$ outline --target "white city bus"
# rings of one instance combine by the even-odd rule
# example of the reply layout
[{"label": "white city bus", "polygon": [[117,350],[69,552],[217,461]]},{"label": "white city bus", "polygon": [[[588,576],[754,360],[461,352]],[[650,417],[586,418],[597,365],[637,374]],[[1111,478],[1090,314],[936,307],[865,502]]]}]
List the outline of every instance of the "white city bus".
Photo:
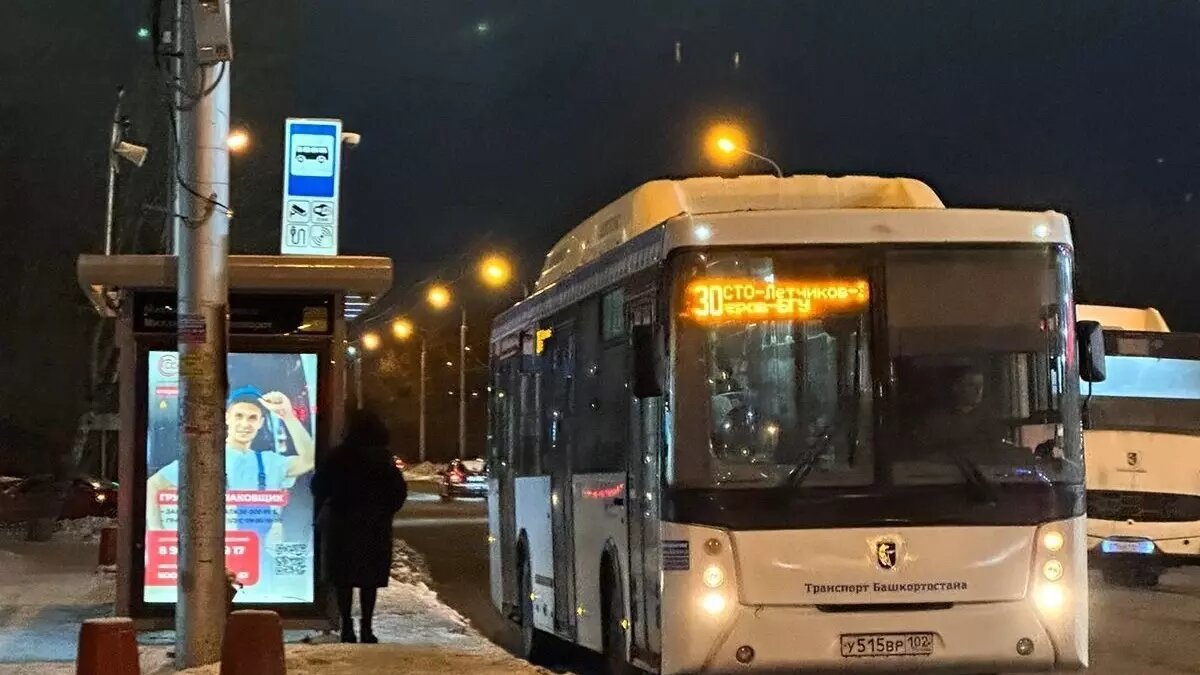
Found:
[{"label": "white city bus", "polygon": [[1081,668],[1088,662],[1088,606],[1079,381],[1104,377],[1098,326],[1073,321],[1071,238],[1066,218],[1058,214],[946,209],[927,185],[911,179],[801,176],[655,181],[635,189],[574,228],[549,252],[534,294],[498,317],[492,333],[489,514],[492,596],[498,608],[521,625],[524,651],[535,661],[563,640],[603,653],[610,672],[700,673],[836,670],[1007,671]]},{"label": "white city bus", "polygon": [[1092,388],[1084,434],[1087,446],[1088,544],[1094,563],[1108,582],[1126,586],[1155,586],[1164,570],[1172,566],[1200,564],[1200,334],[1172,333],[1156,310],[1079,305],[1077,309],[1080,318],[1098,321],[1105,327],[1108,379]]}]

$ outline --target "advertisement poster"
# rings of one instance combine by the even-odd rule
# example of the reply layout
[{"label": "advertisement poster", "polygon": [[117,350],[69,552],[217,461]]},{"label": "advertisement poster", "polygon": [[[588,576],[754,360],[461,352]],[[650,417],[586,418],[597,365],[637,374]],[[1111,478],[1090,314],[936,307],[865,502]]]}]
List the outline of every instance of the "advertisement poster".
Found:
[{"label": "advertisement poster", "polygon": [[[273,353],[232,353],[228,355],[229,390],[224,412],[226,491],[226,566],[242,586],[235,599],[236,603],[280,604],[313,602],[314,567],[313,511],[310,482],[315,463],[317,354]],[[176,352],[156,351],[149,354],[148,381],[146,539],[144,603],[175,603],[178,571],[178,488],[180,480],[180,428],[178,382],[178,358]]]}]

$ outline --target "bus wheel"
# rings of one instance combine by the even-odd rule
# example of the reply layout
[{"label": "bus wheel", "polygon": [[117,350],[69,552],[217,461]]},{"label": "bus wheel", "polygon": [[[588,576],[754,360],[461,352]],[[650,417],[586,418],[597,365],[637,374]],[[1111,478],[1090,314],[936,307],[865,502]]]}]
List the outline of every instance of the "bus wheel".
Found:
[{"label": "bus wheel", "polygon": [[603,631],[603,647],[605,666],[605,672],[609,675],[630,675],[636,672],[627,660],[626,637],[627,631],[624,624],[624,599],[618,574],[612,569],[611,565],[606,565],[604,590]]},{"label": "bus wheel", "polygon": [[552,658],[553,638],[535,627],[534,623],[533,590],[531,564],[527,554],[522,560],[518,584],[520,603],[519,627],[521,636],[520,655],[531,663],[544,665],[550,663]]}]

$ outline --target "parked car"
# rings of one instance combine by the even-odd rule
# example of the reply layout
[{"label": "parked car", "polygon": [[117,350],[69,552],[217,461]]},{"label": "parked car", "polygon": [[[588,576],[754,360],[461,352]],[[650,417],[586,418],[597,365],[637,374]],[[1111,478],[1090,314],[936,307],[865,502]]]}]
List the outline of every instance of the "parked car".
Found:
[{"label": "parked car", "polygon": [[[19,479],[0,488],[0,521],[9,522],[27,521],[45,514],[54,498],[54,478],[48,474]],[[92,516],[113,517],[117,516],[118,485],[111,481],[85,476],[71,480],[60,510],[56,515],[58,519],[72,519]]]},{"label": "parked car", "polygon": [[441,479],[439,483],[439,495],[442,501],[451,501],[459,497],[486,497],[488,488],[484,461],[480,459],[470,460],[456,460],[450,462],[446,469],[441,474]]}]

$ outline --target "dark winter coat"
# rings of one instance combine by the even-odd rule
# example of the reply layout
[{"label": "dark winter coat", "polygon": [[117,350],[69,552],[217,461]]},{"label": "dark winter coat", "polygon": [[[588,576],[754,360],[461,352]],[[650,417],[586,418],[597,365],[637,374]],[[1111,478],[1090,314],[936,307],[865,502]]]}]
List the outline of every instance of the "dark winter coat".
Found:
[{"label": "dark winter coat", "polygon": [[335,587],[377,588],[387,586],[392,559],[393,517],[406,501],[407,489],[402,473],[397,469],[389,452],[380,446],[356,446],[348,439],[347,444],[335,450],[313,476],[312,490],[321,528],[324,578]]}]

